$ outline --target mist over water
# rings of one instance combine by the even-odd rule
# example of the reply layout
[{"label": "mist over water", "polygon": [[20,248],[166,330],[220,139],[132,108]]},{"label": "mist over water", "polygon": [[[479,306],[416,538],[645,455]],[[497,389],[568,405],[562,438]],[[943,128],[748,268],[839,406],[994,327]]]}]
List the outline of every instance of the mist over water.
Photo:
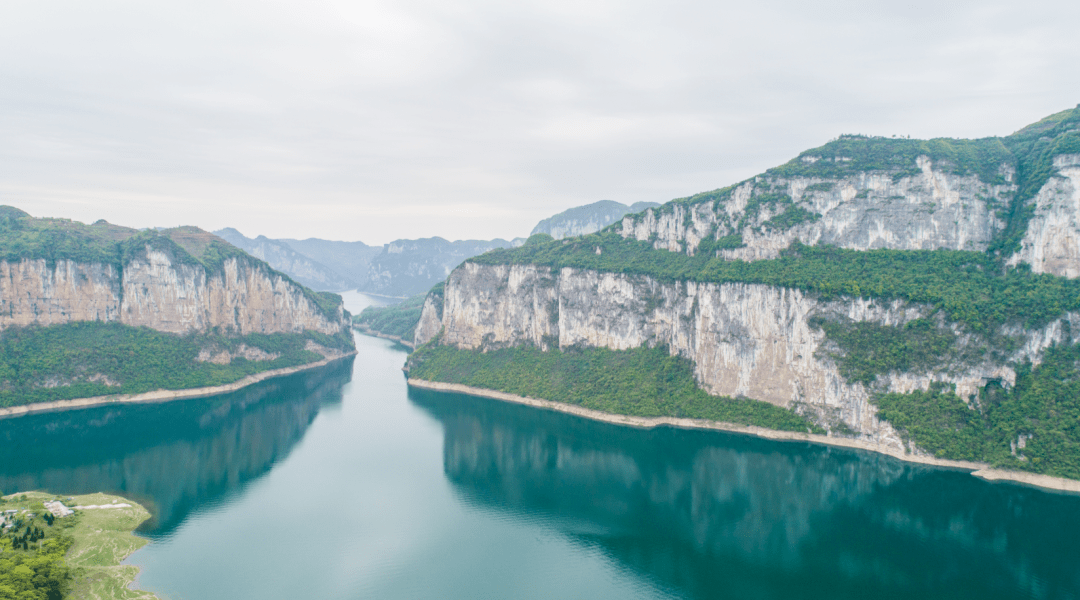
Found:
[{"label": "mist over water", "polygon": [[172,599],[249,598],[853,598],[886,597],[975,598],[1080,598],[1080,498],[1011,485],[985,483],[963,472],[932,469],[869,453],[715,432],[630,429],[480,398],[407,389],[401,370],[405,350],[385,340],[358,337],[358,357],[320,370],[266,382],[227,396],[162,404],[99,408],[0,420],[0,488],[5,492],[38,488],[66,494],[109,490],[146,502],[156,515],[143,529],[153,542],[128,559],[143,568],[138,585]]}]

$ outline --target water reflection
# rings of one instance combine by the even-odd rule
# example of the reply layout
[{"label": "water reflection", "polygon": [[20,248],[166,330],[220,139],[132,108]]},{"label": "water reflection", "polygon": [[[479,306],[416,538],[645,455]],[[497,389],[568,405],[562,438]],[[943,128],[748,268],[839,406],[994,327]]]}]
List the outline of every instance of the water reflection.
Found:
[{"label": "water reflection", "polygon": [[285,457],[302,436],[322,407],[342,402],[342,388],[351,378],[352,358],[319,369],[260,383],[228,395],[158,404],[114,406],[29,416],[0,421],[0,489],[7,493],[18,490],[44,489],[65,494],[112,492],[147,502],[155,518],[143,528],[152,535],[166,535],[194,509],[220,500],[262,474]]},{"label": "water reflection", "polygon": [[579,542],[600,549],[626,567],[688,597],[825,597],[1074,598],[1080,596],[1080,498],[1046,493],[1017,486],[984,483],[967,474],[912,465],[878,455],[805,444],[772,442],[744,436],[667,429],[640,431],[468,396],[412,390],[409,398],[442,422],[445,431],[444,469],[463,500],[479,508],[525,520],[541,520]]}]

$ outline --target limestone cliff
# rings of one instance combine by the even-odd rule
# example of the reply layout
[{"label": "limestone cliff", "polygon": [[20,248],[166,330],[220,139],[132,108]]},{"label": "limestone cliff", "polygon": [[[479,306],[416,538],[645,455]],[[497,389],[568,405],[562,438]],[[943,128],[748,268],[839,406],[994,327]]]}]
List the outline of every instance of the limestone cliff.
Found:
[{"label": "limestone cliff", "polygon": [[872,392],[926,389],[933,383],[952,383],[961,397],[970,398],[991,380],[1012,384],[1017,374],[1009,364],[1026,359],[1038,361],[1041,352],[1053,343],[1076,340],[1073,330],[1080,335],[1080,315],[1070,314],[1040,330],[1020,332],[1023,342],[1006,363],[983,360],[972,363],[942,364],[924,372],[891,373],[875,389],[845,380],[827,351],[826,334],[812,323],[815,316],[896,325],[932,314],[931,307],[894,302],[883,304],[864,299],[822,301],[798,290],[739,283],[660,282],[645,276],[520,265],[479,265],[467,262],[447,280],[443,304],[433,297],[425,306],[415,341],[419,346],[441,332],[440,343],[471,349],[491,349],[531,343],[542,348],[601,347],[617,350],[660,345],[692,361],[700,386],[714,395],[751,398],[802,411],[829,428],[848,428],[873,441],[900,448],[901,441],[889,425],[878,420],[871,399]]},{"label": "limestone cliff", "polygon": [[171,253],[145,246],[124,267],[122,274],[123,298],[120,309],[121,320],[124,324],[150,327],[157,330],[179,333],[217,329],[245,334],[313,331],[333,335],[348,327],[348,322],[341,305],[330,315],[320,309],[301,287],[257,261],[236,257],[225,259],[219,272],[209,272],[204,266],[179,263]]},{"label": "limestone cliff", "polygon": [[[13,247],[0,262],[0,330],[12,326],[53,325],[82,321],[118,322],[178,334],[215,331],[227,334],[320,332],[331,336],[349,329],[349,319],[340,303],[307,290],[258,260],[232,248],[212,235],[190,227],[158,233],[133,231],[104,224],[86,226],[62,220],[34,219],[17,214],[13,231],[9,226],[2,242]],[[58,251],[47,242],[61,227],[71,246]]]},{"label": "limestone cliff", "polygon": [[[995,234],[1005,226],[994,210],[1007,205],[1009,196],[1016,191],[1013,169],[1007,164],[1000,166],[1001,184],[984,183],[976,175],[959,175],[938,166],[926,155],[916,158],[918,173],[908,175],[889,172],[858,172],[843,178],[763,176],[734,187],[714,202],[674,203],[623,218],[618,230],[623,236],[653,242],[654,248],[694,254],[703,240],[742,236],[736,247],[717,250],[726,258],[750,260],[773,258],[797,240],[806,245],[826,244],[856,250],[884,248],[914,250],[952,249],[985,251]],[[831,160],[807,155],[802,161]]]},{"label": "limestone cliff", "polygon": [[1019,252],[1012,257],[1009,264],[1028,263],[1036,273],[1050,273],[1072,278],[1080,275],[1080,154],[1053,156],[1054,173],[1033,200],[1035,215],[1028,224]]}]

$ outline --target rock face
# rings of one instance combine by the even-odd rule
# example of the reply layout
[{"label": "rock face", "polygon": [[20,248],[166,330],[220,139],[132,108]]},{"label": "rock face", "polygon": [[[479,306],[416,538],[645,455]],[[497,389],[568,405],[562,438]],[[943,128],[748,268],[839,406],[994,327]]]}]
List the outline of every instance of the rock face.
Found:
[{"label": "rock face", "polygon": [[[559,271],[531,265],[482,265],[466,263],[448,278],[440,315],[438,298],[428,298],[417,330],[415,344],[424,344],[441,331],[441,343],[469,349],[493,349],[530,343],[543,349],[578,347],[601,347],[617,350],[662,345],[693,362],[698,385],[713,395],[759,399],[806,414],[829,428],[849,428],[865,439],[901,449],[903,443],[891,426],[878,420],[866,386],[846,381],[828,354],[824,332],[811,323],[816,316],[897,326],[932,313],[930,307],[893,302],[884,306],[865,299],[820,301],[798,290],[756,284],[675,282],[665,284],[648,277],[563,268]],[[972,364],[942,364],[927,372],[893,373],[884,378],[883,390],[903,392],[929,388],[932,383],[954,384],[960,397],[969,398],[991,380],[1014,383],[1016,375],[1011,367],[986,360]],[[1070,314],[1040,330],[1020,333],[1024,342],[1009,362],[1027,359],[1037,362],[1042,351],[1054,342],[1075,341],[1080,333],[1080,315]]]},{"label": "rock face", "polygon": [[[795,410],[834,432],[852,431],[867,440],[899,448],[903,443],[891,426],[878,420],[871,398],[882,392],[908,392],[946,385],[968,403],[992,381],[1014,386],[1018,377],[1013,365],[1041,362],[1047,347],[1080,341],[1080,314],[1068,311],[1038,330],[1014,324],[976,336],[929,305],[841,296],[826,300],[795,288],[753,284],[661,280],[619,272],[676,273],[669,252],[747,261],[775,259],[795,244],[836,247],[849,250],[962,251],[984,253],[991,270],[1028,263],[1034,272],[1080,277],[1080,106],[1039,121],[1005,138],[917,140],[843,136],[748,181],[628,215],[600,235],[618,252],[620,235],[632,264],[581,258],[587,242],[537,240],[555,255],[561,245],[579,254],[555,260],[541,253],[511,252],[458,267],[447,280],[443,301],[429,297],[415,335],[417,347],[439,335],[439,343],[482,350],[528,344],[545,350],[596,346],[615,350],[661,346],[692,361],[698,385],[713,395],[752,398]],[[838,339],[828,340],[822,324],[900,326],[921,318],[951,341],[935,365],[876,375],[872,385],[845,378],[835,357],[844,356]],[[563,265],[601,265],[607,272],[529,265],[530,260]],[[681,264],[705,264],[701,279],[710,279],[707,261],[677,261]],[[991,348],[987,339],[1011,341]]]},{"label": "rock face", "polygon": [[1030,264],[1033,271],[1039,273],[1049,273],[1072,278],[1080,276],[1080,154],[1057,155],[1053,159],[1054,173],[1034,199],[1035,213],[1028,226],[1021,244],[1021,250],[1009,260],[1011,265],[1023,262]]},{"label": "rock face", "polygon": [[44,259],[14,262],[0,261],[0,329],[12,326],[25,326],[35,324],[44,326],[75,321],[114,321],[120,318],[121,294],[120,276],[114,265],[76,263],[70,260],[60,260],[50,267]]},{"label": "rock face", "polygon": [[61,260],[52,265],[43,259],[26,259],[16,262],[0,261],[0,327],[61,324],[76,321],[118,321],[126,325],[147,327],[173,333],[205,332],[214,329],[237,334],[317,331],[331,336],[349,327],[343,308],[338,307],[336,314],[326,315],[302,288],[256,261],[242,257],[232,257],[225,260],[220,271],[211,273],[202,265],[182,261],[176,254],[148,245],[133,254],[121,269],[115,265]]},{"label": "rock face", "polygon": [[993,210],[1007,205],[1009,195],[1016,191],[1011,167],[1001,166],[1001,185],[987,184],[974,175],[958,175],[936,167],[926,155],[917,159],[919,174],[900,176],[887,172],[865,172],[842,178],[761,176],[738,186],[714,202],[673,203],[623,218],[619,230],[623,237],[652,242],[657,249],[694,254],[703,240],[742,236],[738,247],[717,249],[724,258],[750,260],[774,258],[796,240],[806,245],[826,244],[854,250],[887,249],[922,250],[947,249],[985,251],[995,233],[1005,226]]}]

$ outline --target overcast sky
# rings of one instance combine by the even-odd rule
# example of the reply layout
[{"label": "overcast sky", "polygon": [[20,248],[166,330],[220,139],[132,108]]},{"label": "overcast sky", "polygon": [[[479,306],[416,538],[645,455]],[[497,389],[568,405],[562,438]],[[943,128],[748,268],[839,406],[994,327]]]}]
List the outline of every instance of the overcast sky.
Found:
[{"label": "overcast sky", "polygon": [[1031,121],[1080,104],[1080,2],[850,1],[658,2],[568,0],[520,1],[204,1],[164,2],[5,0],[0,3],[0,200],[34,214],[143,227],[193,224],[210,230],[232,225],[249,236],[318,237],[381,244],[400,237],[507,238],[526,235],[538,220],[568,208],[602,199],[661,202],[734,183],[843,133],[967,138],[1009,134]]}]

